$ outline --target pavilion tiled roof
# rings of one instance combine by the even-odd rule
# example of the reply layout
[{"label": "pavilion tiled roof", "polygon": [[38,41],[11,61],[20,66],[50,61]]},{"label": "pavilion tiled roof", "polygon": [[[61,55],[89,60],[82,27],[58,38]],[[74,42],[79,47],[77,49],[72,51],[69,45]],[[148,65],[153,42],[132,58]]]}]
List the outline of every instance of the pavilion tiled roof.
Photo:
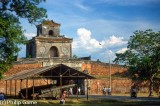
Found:
[{"label": "pavilion tiled roof", "polygon": [[[67,66],[63,64],[60,64],[56,65],[48,66],[36,69],[25,70],[17,73],[8,77],[7,77],[1,80],[17,80],[28,79],[39,78],[43,77],[47,78],[56,79],[60,77],[61,74],[64,79],[67,79],[65,78],[70,79],[75,79],[80,78],[85,79],[89,78],[87,79],[94,79],[94,77],[90,75],[78,70],[71,67]],[[58,70],[61,69],[63,70]]]}]

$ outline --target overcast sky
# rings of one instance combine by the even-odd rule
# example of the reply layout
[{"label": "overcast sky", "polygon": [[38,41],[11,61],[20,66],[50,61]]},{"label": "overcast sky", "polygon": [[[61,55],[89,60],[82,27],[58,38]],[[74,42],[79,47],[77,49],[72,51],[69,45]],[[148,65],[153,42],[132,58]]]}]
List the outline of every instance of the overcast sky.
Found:
[{"label": "overcast sky", "polygon": [[[127,41],[134,31],[139,30],[153,29],[154,32],[160,31],[160,0],[46,0],[46,3],[41,3],[40,7],[47,9],[48,18],[46,19],[52,20],[56,22],[61,24],[61,35],[65,35],[66,37],[73,38],[73,55],[75,54],[79,57],[91,56],[92,60],[96,60],[98,59],[104,62],[109,62],[109,55],[113,61],[115,57],[115,53],[122,52],[126,50]],[[36,35],[36,26],[28,24],[27,20],[21,18],[22,26],[26,30],[25,34],[29,40]],[[21,52],[19,53],[19,57],[25,57],[25,46],[21,46],[22,48]]]}]

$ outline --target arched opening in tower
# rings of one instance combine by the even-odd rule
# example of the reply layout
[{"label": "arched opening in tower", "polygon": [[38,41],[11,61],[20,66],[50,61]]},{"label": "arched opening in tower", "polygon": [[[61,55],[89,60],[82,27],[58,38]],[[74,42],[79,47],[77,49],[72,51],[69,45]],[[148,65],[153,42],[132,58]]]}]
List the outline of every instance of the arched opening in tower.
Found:
[{"label": "arched opening in tower", "polygon": [[50,48],[50,55],[51,59],[53,57],[59,57],[58,52],[58,51],[57,47],[53,46]]},{"label": "arched opening in tower", "polygon": [[51,30],[49,30],[49,36],[53,36],[53,31]]}]

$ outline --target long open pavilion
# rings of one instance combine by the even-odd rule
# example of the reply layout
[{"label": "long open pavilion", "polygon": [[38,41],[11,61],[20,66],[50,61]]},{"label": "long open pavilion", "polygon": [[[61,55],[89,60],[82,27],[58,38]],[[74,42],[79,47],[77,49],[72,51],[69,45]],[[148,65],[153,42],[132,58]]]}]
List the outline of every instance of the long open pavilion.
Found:
[{"label": "long open pavilion", "polygon": [[[25,96],[26,100],[30,94],[29,94],[28,89],[28,80],[32,80],[33,82],[32,89],[32,93],[31,93],[33,96],[37,91],[35,84],[35,80],[41,80],[43,78],[47,79],[47,86],[49,83],[49,81],[56,81],[56,86],[58,87],[62,87],[70,84],[70,80],[73,80],[73,83],[71,84],[75,84],[74,80],[83,80],[87,79],[87,96],[88,94],[88,79],[94,79],[96,78],[84,72],[80,71],[76,69],[63,64],[56,64],[58,65],[53,65],[40,68],[36,69],[26,70],[22,71],[10,76],[3,79],[4,80],[6,81],[6,90],[6,94],[9,94],[7,91],[7,89],[10,89],[10,96],[11,96],[11,91],[13,86],[12,84],[12,80],[16,81],[15,82],[15,86],[14,84],[15,90],[15,98],[16,96],[18,91],[17,90],[17,81],[20,80],[20,91],[22,88],[22,80],[26,80]],[[7,87],[8,83],[10,83],[10,88],[8,86]],[[38,89],[41,90],[41,89],[42,88]],[[34,95],[33,97],[34,100]]]}]

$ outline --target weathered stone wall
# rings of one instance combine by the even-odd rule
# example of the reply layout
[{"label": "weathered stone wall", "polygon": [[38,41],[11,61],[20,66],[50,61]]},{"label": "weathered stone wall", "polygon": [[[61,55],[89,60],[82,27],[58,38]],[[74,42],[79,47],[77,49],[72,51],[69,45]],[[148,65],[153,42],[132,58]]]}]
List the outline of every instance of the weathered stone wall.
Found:
[{"label": "weathered stone wall", "polygon": [[[26,54],[29,58],[31,56],[33,58],[43,58],[41,57],[50,58],[54,57],[67,58],[71,58],[72,54],[72,39],[68,38],[65,37],[60,35],[60,24],[56,23],[55,23],[52,21],[44,21],[43,23],[37,26],[37,37],[33,37],[29,42],[27,45],[26,49]],[[57,54],[56,56],[52,56],[53,54]],[[54,48],[54,50],[51,49]]]},{"label": "weathered stone wall", "polygon": [[58,56],[58,57],[62,58],[63,57],[70,58],[71,56],[71,43],[67,41],[67,42],[64,40],[65,43],[61,43],[63,42],[63,39],[60,40],[62,41],[57,42],[55,37],[55,41],[49,41],[47,40],[49,39],[51,40],[52,39],[54,40],[54,38],[43,39],[36,38],[36,58],[40,58],[42,57],[46,58],[50,58],[50,51],[51,47],[55,47],[57,48]]}]

